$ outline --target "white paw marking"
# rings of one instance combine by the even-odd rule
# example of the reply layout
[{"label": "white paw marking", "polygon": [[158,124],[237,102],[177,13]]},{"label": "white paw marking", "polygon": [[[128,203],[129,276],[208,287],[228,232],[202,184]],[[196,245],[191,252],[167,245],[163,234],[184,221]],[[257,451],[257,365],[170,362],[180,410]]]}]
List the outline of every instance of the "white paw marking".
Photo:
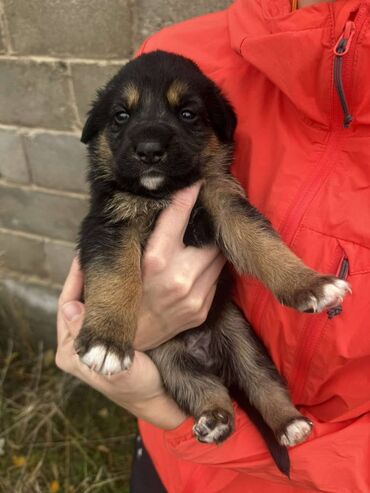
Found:
[{"label": "white paw marking", "polygon": [[128,370],[132,363],[130,356],[125,356],[122,362],[118,356],[114,352],[108,351],[106,347],[102,345],[96,345],[91,348],[88,352],[81,357],[81,361],[95,371],[102,374],[107,375],[115,374],[124,370]]},{"label": "white paw marking", "polygon": [[153,176],[147,175],[148,176],[143,176],[140,180],[140,181],[142,185],[143,186],[149,190],[154,190],[158,188],[164,181],[164,177],[162,176],[157,175]]},{"label": "white paw marking", "polygon": [[312,424],[303,419],[297,418],[292,422],[288,425],[285,431],[281,436],[279,441],[282,446],[290,447],[296,445],[303,442],[307,439],[310,434],[312,430]]},{"label": "white paw marking", "polygon": [[307,304],[303,309],[306,310],[311,310],[316,313],[318,313],[340,305],[343,301],[344,297],[347,293],[351,291],[350,285],[345,281],[341,279],[335,279],[332,283],[328,283],[323,286],[323,295],[321,298],[317,298],[314,296],[310,296],[310,300]]},{"label": "white paw marking", "polygon": [[226,424],[220,423],[216,425],[214,429],[210,429],[207,425],[207,416],[201,416],[198,420],[193,427],[193,432],[196,436],[199,441],[206,443],[212,443],[216,442],[216,443],[220,441],[220,437],[224,437],[228,435],[228,431],[230,428],[230,424]]}]

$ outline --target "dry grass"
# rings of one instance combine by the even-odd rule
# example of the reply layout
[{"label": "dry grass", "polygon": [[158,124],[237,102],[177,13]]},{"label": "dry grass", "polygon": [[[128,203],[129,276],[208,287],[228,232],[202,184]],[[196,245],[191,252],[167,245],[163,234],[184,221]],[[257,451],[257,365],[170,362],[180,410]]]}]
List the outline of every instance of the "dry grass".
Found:
[{"label": "dry grass", "polygon": [[8,348],[0,352],[0,493],[89,493],[128,492],[128,484],[135,433],[135,421],[122,410],[72,377],[65,375],[55,367],[53,351],[40,351],[36,354],[25,357],[14,352],[10,342]]}]

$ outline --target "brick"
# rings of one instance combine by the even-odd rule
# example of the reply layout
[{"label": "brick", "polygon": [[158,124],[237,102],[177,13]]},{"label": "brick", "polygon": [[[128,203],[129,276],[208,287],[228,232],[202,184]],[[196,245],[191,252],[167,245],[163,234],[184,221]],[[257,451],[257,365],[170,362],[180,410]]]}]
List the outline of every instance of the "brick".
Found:
[{"label": "brick", "polygon": [[135,21],[133,39],[134,46],[137,48],[146,37],[164,27],[196,16],[221,10],[225,8],[231,4],[231,0],[202,0],[190,2],[187,0],[135,0],[134,5]]},{"label": "brick", "polygon": [[67,244],[50,241],[45,243],[45,249],[48,269],[49,271],[51,280],[56,283],[62,284],[65,280],[67,274],[71,264],[71,262],[76,253],[74,244]]},{"label": "brick", "polygon": [[74,127],[74,115],[70,99],[70,92],[68,82],[67,65],[63,62],[48,63],[23,60],[4,60],[0,61],[0,87],[5,89],[0,91],[0,122],[8,124],[18,124],[26,126],[37,126],[58,129],[69,129]]},{"label": "brick", "polygon": [[13,131],[4,130],[0,130],[0,178],[4,178],[7,180],[19,183],[29,183],[30,179],[29,173],[20,135]]},{"label": "brick", "polygon": [[25,148],[31,170],[33,183],[44,187],[70,191],[87,191],[87,186],[85,177],[86,173],[86,150],[84,145],[79,142],[79,138],[73,135],[40,133],[25,137]]},{"label": "brick", "polygon": [[48,275],[45,263],[46,258],[44,250],[44,245],[42,240],[35,239],[7,233],[0,232],[0,264],[7,269],[10,269],[24,274],[35,275],[44,279]]},{"label": "brick", "polygon": [[89,64],[71,63],[73,83],[81,122],[84,122],[86,118],[86,114],[90,107],[91,102],[95,98],[97,90],[106,84],[111,77],[118,71],[122,64],[111,64],[107,65],[93,64]]},{"label": "brick", "polygon": [[39,55],[68,56],[84,58],[105,58],[110,59],[127,57],[131,50],[131,11],[129,7],[130,0],[82,0],[66,2],[62,0],[4,0],[4,4],[11,35],[12,46],[16,53]]},{"label": "brick", "polygon": [[47,193],[20,188],[6,187],[0,185],[0,226],[9,229],[14,229],[69,241],[75,241],[80,222],[87,210],[87,200],[80,198]]},{"label": "brick", "polygon": [[0,279],[0,323],[2,338],[4,340],[11,338],[16,343],[15,350],[24,350],[28,345],[37,350],[39,341],[42,341],[44,349],[54,347],[56,342],[56,330],[55,326],[57,302],[60,290],[49,286],[45,286],[32,282],[17,279],[8,274]]}]

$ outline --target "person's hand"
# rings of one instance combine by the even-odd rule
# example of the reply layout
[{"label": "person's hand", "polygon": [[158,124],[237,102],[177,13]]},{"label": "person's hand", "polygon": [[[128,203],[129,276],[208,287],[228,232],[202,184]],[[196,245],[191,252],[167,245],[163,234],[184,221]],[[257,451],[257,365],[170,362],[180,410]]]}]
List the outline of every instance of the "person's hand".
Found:
[{"label": "person's hand", "polygon": [[184,330],[201,325],[206,319],[215,293],[217,281],[225,261],[217,247],[209,247],[197,248],[184,246],[183,237],[186,230],[191,212],[202,184],[198,183],[176,193],[170,205],[161,213],[154,230],[149,239],[143,258],[143,295],[134,345],[135,349],[144,350],[151,349],[170,339]]},{"label": "person's hand", "polygon": [[75,376],[119,405],[125,408],[137,416],[163,429],[172,429],[179,425],[186,417],[173,401],[165,393],[158,370],[150,358],[143,353],[136,351],[133,363],[129,371],[119,373],[110,377],[106,377],[95,372],[82,363],[74,349],[74,340],[82,326],[85,310],[84,304],[80,302],[83,285],[83,277],[77,258],[73,262],[58,303],[57,326],[58,345],[56,355],[56,365],[62,370]]}]

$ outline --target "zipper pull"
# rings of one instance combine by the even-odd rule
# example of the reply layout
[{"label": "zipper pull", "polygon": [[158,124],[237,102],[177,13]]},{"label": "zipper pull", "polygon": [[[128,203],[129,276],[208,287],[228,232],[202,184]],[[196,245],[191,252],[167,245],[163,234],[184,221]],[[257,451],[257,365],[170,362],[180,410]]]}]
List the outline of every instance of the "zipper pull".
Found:
[{"label": "zipper pull", "polygon": [[343,85],[342,76],[343,56],[348,53],[355,30],[355,25],[353,21],[347,21],[343,32],[334,47],[333,50],[335,56],[334,63],[334,82],[344,116],[343,125],[346,129],[349,127],[353,119],[352,115],[350,113]]},{"label": "zipper pull", "polygon": [[[347,257],[343,256],[337,273],[337,277],[340,279],[346,280],[348,276],[349,270],[349,261]],[[331,319],[338,315],[342,314],[342,306],[341,305],[334,307],[330,308],[327,312],[328,318]]]},{"label": "zipper pull", "polygon": [[341,57],[345,55],[349,50],[353,36],[355,32],[355,25],[353,21],[347,21],[343,32],[333,49],[335,55]]}]

